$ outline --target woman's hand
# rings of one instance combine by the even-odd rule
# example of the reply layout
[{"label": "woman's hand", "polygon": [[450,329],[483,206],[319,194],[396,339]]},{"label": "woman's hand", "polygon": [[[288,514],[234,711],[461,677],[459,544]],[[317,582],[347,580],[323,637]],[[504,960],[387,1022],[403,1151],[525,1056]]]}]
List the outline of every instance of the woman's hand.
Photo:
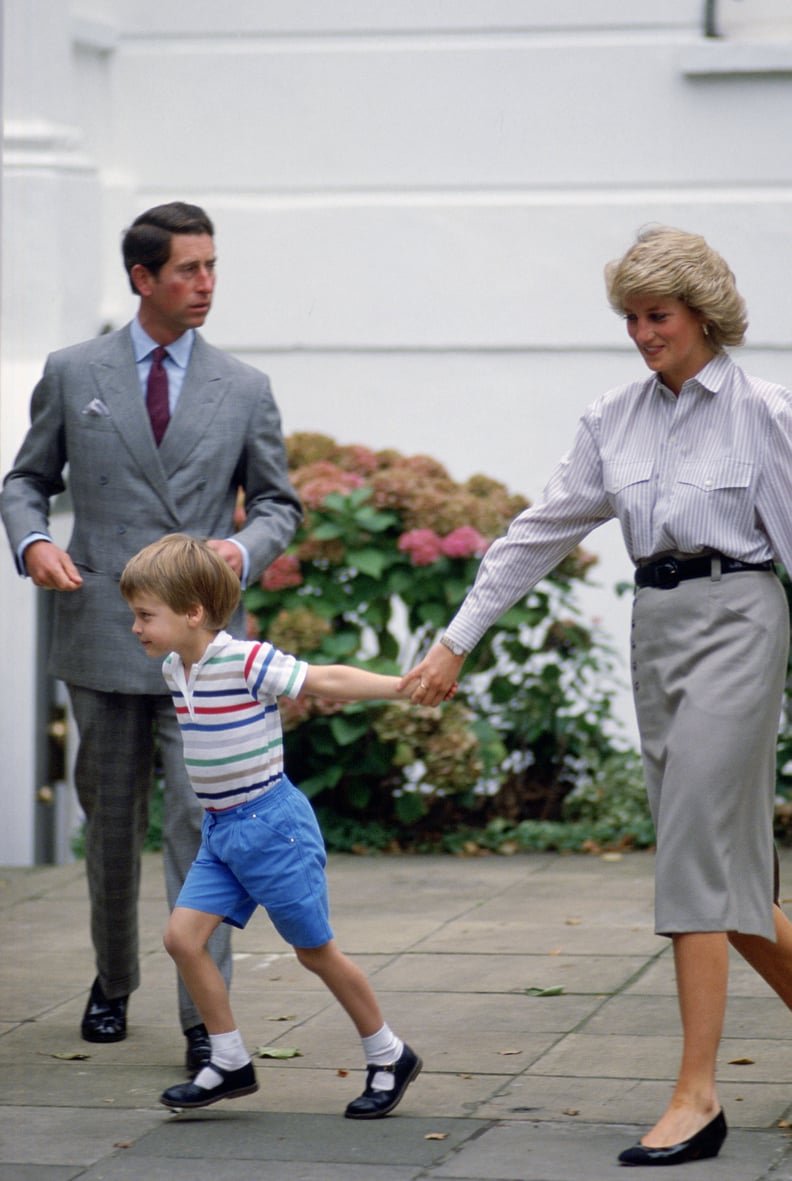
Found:
[{"label": "woman's hand", "polygon": [[444,644],[437,643],[430,649],[425,658],[404,675],[399,685],[399,692],[409,692],[412,704],[419,705],[435,706],[454,695],[459,673],[464,662],[465,656],[455,656]]}]

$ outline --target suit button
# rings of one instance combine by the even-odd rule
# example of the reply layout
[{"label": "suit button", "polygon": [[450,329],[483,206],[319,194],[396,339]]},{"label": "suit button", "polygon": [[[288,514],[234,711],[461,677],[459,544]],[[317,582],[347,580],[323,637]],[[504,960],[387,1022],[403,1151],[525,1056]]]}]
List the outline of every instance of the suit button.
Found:
[{"label": "suit button", "polygon": [[201,491],[202,490],[206,487],[206,480],[202,480],[198,482],[197,486],[197,490]]},{"label": "suit button", "polygon": [[98,481],[98,483],[103,486],[109,484],[109,478],[105,475],[100,475]]},{"label": "suit button", "polygon": [[126,533],[127,529],[126,525],[118,525],[116,531],[120,536]]}]

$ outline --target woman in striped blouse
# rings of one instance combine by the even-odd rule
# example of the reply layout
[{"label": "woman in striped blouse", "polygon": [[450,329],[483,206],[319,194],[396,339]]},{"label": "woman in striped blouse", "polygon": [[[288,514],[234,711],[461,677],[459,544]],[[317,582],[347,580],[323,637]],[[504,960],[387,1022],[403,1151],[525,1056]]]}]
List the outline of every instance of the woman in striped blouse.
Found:
[{"label": "woman in striped blouse", "polygon": [[655,930],[672,939],[683,1031],[682,1061],[670,1104],[653,1129],[618,1158],[627,1165],[667,1165],[717,1155],[727,1132],[716,1089],[715,1063],[724,1020],[730,942],[792,1008],[792,927],[778,905],[772,827],[775,786],[775,747],[788,659],[789,615],[783,588],[772,567],[775,560],[792,569],[792,393],[744,373],[723,350],[742,343],[747,325],[744,305],[726,262],[699,236],[661,225],[642,232],[624,257],[605,268],[608,297],[652,375],[602,395],[583,415],[572,448],[556,468],[540,500],[520,514],[484,557],[474,585],[443,637],[403,680],[415,703],[435,705],[458,676],[465,657],[489,627],[601,522],[618,517],[635,574],[631,645],[633,686],[649,800],[657,834]]}]

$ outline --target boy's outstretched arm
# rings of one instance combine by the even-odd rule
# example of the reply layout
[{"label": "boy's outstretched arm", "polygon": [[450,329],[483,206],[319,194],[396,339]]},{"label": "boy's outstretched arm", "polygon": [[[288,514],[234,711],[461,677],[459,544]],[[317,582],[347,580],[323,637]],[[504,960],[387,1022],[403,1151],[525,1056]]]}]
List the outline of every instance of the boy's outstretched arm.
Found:
[{"label": "boy's outstretched arm", "polygon": [[[325,697],[338,701],[389,700],[410,700],[411,688],[400,689],[400,677],[375,673],[348,665],[309,665],[302,691],[310,695]],[[453,684],[447,693],[445,699],[450,699],[456,691],[457,685]]]}]

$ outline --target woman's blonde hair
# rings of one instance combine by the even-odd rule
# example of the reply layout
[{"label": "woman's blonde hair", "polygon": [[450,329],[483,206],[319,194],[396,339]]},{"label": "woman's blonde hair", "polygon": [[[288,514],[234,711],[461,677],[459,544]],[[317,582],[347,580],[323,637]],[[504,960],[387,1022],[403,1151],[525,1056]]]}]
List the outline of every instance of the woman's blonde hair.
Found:
[{"label": "woman's blonde hair", "polygon": [[137,594],[151,594],[177,614],[185,614],[196,605],[202,606],[206,613],[206,627],[211,630],[222,630],[227,624],[240,601],[241,589],[239,580],[228,564],[202,540],[180,533],[165,536],[141,550],[126,565],[121,577],[120,590],[127,602]]},{"label": "woman's blonde hair", "polygon": [[702,323],[709,344],[716,353],[728,345],[737,346],[743,343],[748,322],[745,304],[736,288],[734,276],[724,259],[710,247],[702,236],[666,226],[648,226],[640,231],[635,242],[621,259],[608,263],[604,269],[608,300],[615,311],[623,315],[630,296],[651,295],[677,298],[702,316]]}]

